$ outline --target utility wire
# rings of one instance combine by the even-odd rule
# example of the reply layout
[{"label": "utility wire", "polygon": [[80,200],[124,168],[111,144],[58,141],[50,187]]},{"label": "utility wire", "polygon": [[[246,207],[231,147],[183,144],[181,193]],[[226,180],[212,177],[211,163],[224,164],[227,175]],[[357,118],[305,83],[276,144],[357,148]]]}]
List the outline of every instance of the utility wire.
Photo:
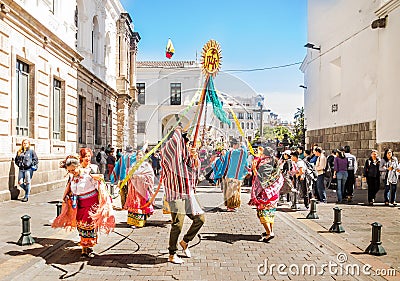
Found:
[{"label": "utility wire", "polygon": [[294,63],[283,65],[268,67],[261,68],[249,69],[245,69],[227,70],[223,70],[223,72],[248,72],[259,71],[275,69],[288,67],[300,64],[303,62],[297,62],[295,63]]}]

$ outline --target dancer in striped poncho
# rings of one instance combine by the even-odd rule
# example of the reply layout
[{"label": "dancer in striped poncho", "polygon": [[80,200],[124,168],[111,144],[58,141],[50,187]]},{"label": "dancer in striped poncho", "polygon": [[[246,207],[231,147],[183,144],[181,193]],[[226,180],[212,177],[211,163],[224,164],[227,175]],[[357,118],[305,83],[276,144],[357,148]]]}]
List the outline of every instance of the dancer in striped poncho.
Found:
[{"label": "dancer in striped poncho", "polygon": [[177,245],[179,236],[182,230],[185,214],[193,221],[191,226],[179,244],[182,248],[185,255],[190,258],[191,254],[189,250],[188,243],[193,240],[205,221],[204,214],[195,196],[195,189],[199,164],[199,160],[195,148],[187,149],[187,142],[182,135],[182,128],[178,126],[161,151],[161,164],[162,170],[161,179],[165,187],[166,199],[168,201],[171,211],[172,222],[171,227],[169,243],[169,261],[173,263],[183,263],[183,260],[176,255],[178,249]]}]

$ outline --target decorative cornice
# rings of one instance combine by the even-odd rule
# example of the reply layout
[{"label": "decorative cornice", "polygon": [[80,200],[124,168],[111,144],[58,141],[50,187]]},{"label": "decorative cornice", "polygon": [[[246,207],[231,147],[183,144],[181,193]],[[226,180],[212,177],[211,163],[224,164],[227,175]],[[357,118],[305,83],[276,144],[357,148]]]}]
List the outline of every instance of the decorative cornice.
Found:
[{"label": "decorative cornice", "polygon": [[400,0],[389,0],[389,1],[379,8],[375,13],[379,18],[383,17],[387,15],[394,10],[400,6]]}]

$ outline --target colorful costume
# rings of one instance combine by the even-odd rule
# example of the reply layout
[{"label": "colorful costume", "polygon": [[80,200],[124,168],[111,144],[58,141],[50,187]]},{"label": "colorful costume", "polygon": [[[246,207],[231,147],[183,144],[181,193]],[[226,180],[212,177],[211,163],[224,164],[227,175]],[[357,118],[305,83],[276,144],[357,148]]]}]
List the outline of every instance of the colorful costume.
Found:
[{"label": "colorful costume", "polygon": [[[116,163],[110,177],[110,181],[112,184],[116,184],[119,182],[124,180],[129,171],[136,161],[136,154],[132,152],[134,150],[132,149],[133,150],[126,153],[122,156],[120,158]],[[121,205],[123,208],[126,202],[126,198],[128,193],[128,189],[127,185],[120,187]]]},{"label": "colorful costume", "polygon": [[168,201],[170,207],[172,220],[169,244],[169,251],[170,255],[175,255],[177,248],[177,244],[179,236],[182,230],[185,215],[187,215],[193,222],[188,231],[182,239],[186,243],[192,241],[204,223],[204,212],[200,206],[195,196],[195,190],[197,175],[197,170],[194,160],[190,155],[185,142],[182,136],[181,128],[178,127],[162,149],[161,152],[161,162],[162,170],[161,179],[165,189],[166,201]]},{"label": "colorful costume", "polygon": [[139,227],[143,227],[145,224],[147,219],[154,211],[153,205],[151,203],[149,207],[143,208],[141,207],[145,205],[150,198],[153,192],[154,178],[154,173],[152,168],[150,164],[145,161],[138,168],[133,174],[128,183],[128,192],[126,202],[123,208],[128,210],[128,216],[127,223],[132,226]]},{"label": "colorful costume", "polygon": [[225,156],[222,170],[224,177],[223,189],[225,206],[229,209],[234,209],[240,207],[241,203],[241,194],[240,196],[242,181],[248,172],[247,167],[247,150],[244,146],[242,148],[230,150]]},{"label": "colorful costume", "polygon": [[97,242],[97,232],[100,230],[104,230],[107,234],[115,228],[115,219],[110,198],[105,188],[104,182],[94,180],[89,174],[83,172],[78,176],[70,176],[68,183],[70,187],[70,192],[67,197],[68,198],[67,202],[63,202],[62,211],[60,215],[55,219],[52,225],[53,228],[61,227],[64,228],[77,228],[80,236],[80,246],[85,247],[93,247]]},{"label": "colorful costume", "polygon": [[284,181],[284,179],[277,166],[274,159],[267,156],[263,155],[255,158],[253,164],[253,169],[255,176],[253,179],[251,198],[249,204],[257,207],[257,215],[260,220],[261,224],[269,223],[273,224],[280,191]]}]

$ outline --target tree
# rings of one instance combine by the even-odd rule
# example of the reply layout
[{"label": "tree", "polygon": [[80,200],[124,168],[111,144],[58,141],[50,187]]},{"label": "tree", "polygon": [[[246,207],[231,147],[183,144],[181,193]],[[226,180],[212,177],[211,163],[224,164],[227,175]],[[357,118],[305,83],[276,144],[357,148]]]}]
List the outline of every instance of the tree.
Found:
[{"label": "tree", "polygon": [[303,146],[305,146],[305,132],[306,130],[304,120],[304,109],[302,106],[301,108],[297,108],[297,110],[295,114],[294,115],[294,127],[293,134],[294,132],[293,139],[295,143],[296,144],[300,144]]}]

